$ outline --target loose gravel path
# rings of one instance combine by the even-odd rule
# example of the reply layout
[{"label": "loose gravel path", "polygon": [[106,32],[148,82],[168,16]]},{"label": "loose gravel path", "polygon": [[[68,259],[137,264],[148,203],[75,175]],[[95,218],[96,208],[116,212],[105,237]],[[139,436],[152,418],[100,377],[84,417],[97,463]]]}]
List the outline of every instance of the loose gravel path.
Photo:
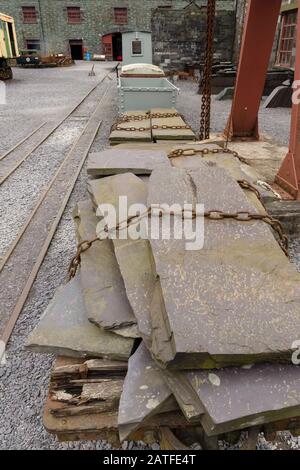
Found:
[{"label": "loose gravel path", "polygon": [[[37,323],[57,287],[66,281],[66,272],[69,261],[76,247],[71,212],[77,201],[86,197],[86,173],[84,168],[75,186],[74,190],[52,243],[8,346],[5,364],[0,365],[0,449],[107,449],[111,447],[103,442],[60,443],[45,431],[42,424],[42,415],[53,357],[49,355],[38,355],[24,351],[23,347],[29,333]],[[92,81],[88,74],[91,64],[80,63],[74,67],[61,69],[27,70],[18,69],[15,73],[16,80],[8,85],[8,106],[0,108],[0,155],[31,131],[43,120],[58,120],[58,114],[66,113],[91,87]],[[67,151],[83,124],[82,120],[90,111],[91,102],[76,113],[75,126],[67,124],[55,137],[49,141],[40,158],[32,158],[22,166],[21,178],[12,178],[0,193],[1,223],[0,252],[4,252],[36,199],[42,187],[58,165],[62,154]],[[262,130],[284,144],[288,143],[290,110],[261,110],[260,121]],[[199,120],[200,98],[196,93],[196,85],[182,82],[178,108],[192,126],[197,130]],[[104,102],[103,109],[105,119],[91,150],[98,151],[108,146],[109,129],[117,113],[116,92],[111,102]],[[230,107],[230,102],[214,102],[212,112],[212,126],[214,131],[222,131],[226,123]],[[292,258],[300,272],[300,240],[294,240],[292,246]],[[286,433],[281,438],[287,448],[299,448],[299,441]],[[97,79],[110,68],[112,64],[96,64]],[[261,436],[258,443],[258,449],[272,449],[271,445]],[[143,443],[125,443],[124,448],[140,449],[145,447]],[[223,448],[228,447],[223,442]]]}]

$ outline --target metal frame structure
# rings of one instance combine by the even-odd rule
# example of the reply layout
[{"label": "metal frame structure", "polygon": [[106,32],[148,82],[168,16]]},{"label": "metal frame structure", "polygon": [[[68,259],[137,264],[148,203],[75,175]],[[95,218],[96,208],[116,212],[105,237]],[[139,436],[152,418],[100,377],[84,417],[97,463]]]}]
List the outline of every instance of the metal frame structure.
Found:
[{"label": "metal frame structure", "polygon": [[[228,139],[259,140],[258,116],[259,108],[263,92],[266,75],[271,54],[281,7],[281,0],[249,0],[240,57],[234,96],[231,113],[225,132]],[[292,111],[289,150],[276,177],[276,182],[295,199],[300,199],[300,111],[299,104],[293,103]],[[295,80],[300,80],[300,53],[296,55],[295,74]],[[298,13],[297,26],[297,43],[296,48],[300,52],[300,17]],[[299,10],[300,12],[300,0],[298,0]]]},{"label": "metal frame structure", "polygon": [[256,140],[259,138],[258,123],[258,113],[263,91],[274,39],[281,7],[281,0],[249,0],[246,16],[241,48],[239,64],[237,75],[235,91],[231,114],[226,128],[225,133],[230,140],[244,138],[250,140]]},{"label": "metal frame structure", "polygon": [[[289,145],[289,150],[276,177],[276,182],[284,189],[296,199],[300,199],[300,103],[293,102],[292,108],[290,140]],[[300,80],[300,4],[300,0],[298,0],[298,10],[297,29],[296,50],[299,52],[296,54],[295,71],[295,83]],[[299,93],[297,93],[298,97]]]}]

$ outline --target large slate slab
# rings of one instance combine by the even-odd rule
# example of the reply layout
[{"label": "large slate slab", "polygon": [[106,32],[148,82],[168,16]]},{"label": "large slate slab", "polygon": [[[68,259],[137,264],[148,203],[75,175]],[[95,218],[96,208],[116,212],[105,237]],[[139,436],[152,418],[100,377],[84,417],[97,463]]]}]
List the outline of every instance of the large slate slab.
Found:
[{"label": "large slate slab", "polygon": [[[195,141],[196,137],[194,133],[191,129],[169,129],[171,128],[163,129],[162,128],[156,129],[152,126],[182,126],[186,125],[185,121],[183,120],[181,116],[176,117],[162,118],[151,118],[152,128],[152,135],[155,141],[164,140],[190,140]],[[176,113],[176,109],[172,108],[168,109],[159,108],[151,109],[151,114]]]},{"label": "large slate slab", "polygon": [[[135,318],[127,298],[124,284],[115,255],[112,240],[106,239],[93,244],[90,249],[81,254],[81,280],[82,288],[88,319],[93,323],[104,329],[113,331],[118,334],[129,337],[137,337],[138,335]],[[73,213],[73,215],[77,228],[77,237],[79,243],[88,240],[93,240],[96,236],[96,228],[98,221],[97,217],[90,200],[86,200],[78,203]]]},{"label": "large slate slab", "polygon": [[268,364],[260,364],[258,365],[230,368],[208,371],[194,371],[185,374],[191,385],[196,392],[205,410],[205,414],[201,418],[201,423],[208,435],[215,435],[281,420],[298,417],[300,413],[300,367],[292,365]]},{"label": "large slate slab", "polygon": [[119,430],[120,440],[123,441],[129,438],[130,434],[140,427],[145,420],[156,414],[177,409],[179,408],[172,397],[172,393],[164,381],[161,370],[153,360],[144,343],[142,343],[134,354],[129,360],[128,371],[125,380],[119,406],[118,424]]},{"label": "large slate slab", "polygon": [[[152,328],[152,352],[161,365],[172,368],[185,369],[210,368],[259,362],[291,362],[292,343],[300,336],[300,290],[299,275],[277,244],[270,227],[261,221],[240,222],[231,220],[205,220],[204,248],[186,252],[185,240],[150,240],[161,290],[151,308],[152,323],[155,324],[155,317],[162,317],[165,330],[162,335],[160,328]],[[173,203],[203,203],[206,211],[243,212],[258,213],[257,209],[249,203],[241,188],[228,175],[223,169],[202,164],[196,171],[172,168],[167,174],[157,169],[150,176],[148,204]]]},{"label": "large slate slab", "polygon": [[156,166],[161,165],[171,166],[171,165],[166,153],[158,150],[154,151],[129,149],[119,149],[115,148],[96,153],[89,154],[87,166],[87,174],[94,177],[106,176],[110,176],[115,174],[131,172],[137,175],[146,175],[151,174],[152,171]]},{"label": "large slate slab", "polygon": [[[122,128],[145,128],[145,131],[139,131],[135,130],[133,131],[117,130],[113,130],[110,135],[109,139],[112,145],[122,142],[126,141],[141,142],[152,142],[151,129],[151,123],[150,119],[144,119],[140,121],[135,121],[123,122],[118,125]],[[129,111],[123,114],[127,117],[143,116],[147,117],[147,113],[140,111]]]},{"label": "large slate slab", "polygon": [[36,327],[30,335],[25,346],[34,352],[49,353],[59,355],[75,357],[97,357],[115,360],[127,360],[130,356],[133,346],[133,340],[129,338],[124,338],[113,333],[102,330],[88,321],[83,297],[81,289],[80,274],[66,285],[58,290]]},{"label": "large slate slab", "polygon": [[[125,240],[117,239],[113,240],[115,253],[124,282],[128,299],[137,320],[138,329],[144,340],[148,345],[151,335],[150,308],[156,277],[153,267],[153,260],[150,245],[148,240],[140,239],[134,240],[130,239]],[[93,180],[88,183],[88,187],[94,203],[97,206],[102,203],[108,203],[113,204],[118,209],[119,196],[127,196],[128,207],[137,203],[147,204],[148,185],[139,178],[131,173],[127,173],[97,180]]]},{"label": "large slate slab", "polygon": [[[274,193],[258,184],[264,179],[256,170],[256,169],[238,159],[231,154],[222,152],[216,154],[212,153],[208,153],[203,156],[201,154],[180,156],[180,157],[170,158],[172,165],[177,168],[191,169],[195,169],[202,165],[203,161],[224,169],[235,181],[244,180],[248,182],[258,190],[263,198],[274,197]],[[220,150],[220,146],[214,143],[202,144],[196,143],[189,146],[185,145],[173,147],[173,150],[180,149],[186,150],[188,154],[190,149],[199,150],[208,149],[213,152],[215,149]],[[265,211],[257,199],[257,196],[250,190],[245,189],[245,193],[250,203],[260,207],[260,211]]]}]

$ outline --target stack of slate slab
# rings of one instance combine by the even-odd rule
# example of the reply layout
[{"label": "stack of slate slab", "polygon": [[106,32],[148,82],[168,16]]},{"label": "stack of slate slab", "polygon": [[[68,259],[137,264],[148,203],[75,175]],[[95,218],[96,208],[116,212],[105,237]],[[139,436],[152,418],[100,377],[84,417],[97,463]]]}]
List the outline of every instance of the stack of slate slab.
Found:
[{"label": "stack of slate slab", "polygon": [[186,123],[182,117],[175,108],[167,109],[163,108],[150,109],[148,112],[140,111],[127,111],[113,128],[109,138],[111,146],[125,142],[158,142],[168,140],[174,140],[195,141],[196,137],[193,131]]},{"label": "stack of slate slab", "polygon": [[[187,422],[203,427],[206,434],[211,436],[300,416],[300,368],[291,362],[295,343],[300,337],[300,277],[280,247],[269,225],[256,219],[246,221],[217,217],[201,219],[204,225],[204,237],[201,245],[188,250],[187,243],[192,241],[178,236],[175,215],[171,215],[170,237],[144,237],[138,229],[133,237],[99,240],[81,254],[81,267],[75,278],[59,290],[38,325],[29,338],[27,346],[35,351],[129,362],[120,400],[118,422],[121,441],[127,439],[152,416],[180,409]],[[196,150],[207,148],[220,151],[205,154],[202,158],[197,154],[168,158],[169,152],[177,148],[190,149],[189,143],[176,146],[169,144],[142,144],[134,148],[124,145],[90,155],[87,170],[90,177],[86,200],[79,202],[73,212],[78,243],[94,239],[105,225],[105,205],[112,204],[121,220],[125,218],[119,207],[119,198],[126,196],[127,208],[142,204],[146,207],[177,204],[204,205],[205,211],[262,215],[266,211],[254,192],[240,187],[238,180],[246,180],[254,186],[259,177],[255,171],[232,155],[224,152],[215,144],[192,144]],[[192,228],[200,234],[196,219],[192,221]]]}]

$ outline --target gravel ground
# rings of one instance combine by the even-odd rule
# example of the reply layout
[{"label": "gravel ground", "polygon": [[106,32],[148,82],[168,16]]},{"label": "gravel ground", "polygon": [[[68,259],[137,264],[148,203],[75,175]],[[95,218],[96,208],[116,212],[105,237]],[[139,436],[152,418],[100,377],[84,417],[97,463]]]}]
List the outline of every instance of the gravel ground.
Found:
[{"label": "gravel ground", "polygon": [[14,80],[6,82],[6,87],[7,105],[0,105],[0,117],[1,121],[0,134],[0,155],[2,154],[40,125],[44,121],[55,122],[75,106],[84,95],[95,85],[96,85],[104,74],[113,67],[114,63],[95,63],[95,77],[89,77],[88,74],[93,65],[83,62],[79,62],[74,66],[60,68],[38,69],[32,69],[14,68]]},{"label": "gravel ground", "polygon": [[[76,246],[71,213],[76,202],[86,196],[86,177],[84,168],[78,180],[47,255],[9,343],[6,356],[6,363],[0,366],[0,449],[107,449],[111,447],[103,442],[60,443],[45,431],[42,424],[42,415],[53,357],[49,355],[39,355],[26,352],[23,347],[29,333],[37,323],[57,287],[66,281],[67,266]],[[9,95],[13,106],[3,110],[0,105],[0,118],[5,117],[0,130],[1,154],[36,126],[43,119],[57,119],[57,113],[66,113],[91,86],[91,79],[87,76],[90,65],[81,63],[75,67],[63,69],[27,70],[18,69],[15,74],[17,80],[9,85]],[[0,250],[4,250],[8,243],[16,233],[20,223],[24,221],[25,215],[32,205],[42,187],[58,165],[62,154],[66,151],[81,128],[81,118],[90,112],[91,102],[77,112],[76,126],[70,134],[67,127],[56,135],[56,140],[48,142],[42,160],[32,158],[19,170],[22,177],[7,183],[6,190],[0,193],[1,220],[1,225]],[[281,143],[287,143],[289,131],[289,110],[281,110],[261,111],[260,122],[263,132],[269,133]],[[182,82],[178,108],[186,117],[188,122],[197,130],[199,120],[200,98],[196,93],[196,85]],[[103,111],[106,117],[91,150],[98,151],[106,146],[109,130],[117,111],[116,99],[111,102],[105,102]],[[213,131],[221,131],[225,126],[230,107],[230,102],[214,102],[212,112]],[[299,438],[294,438],[288,433],[282,433],[280,444],[276,444],[276,448],[300,448]],[[293,240],[291,250],[292,258],[300,272],[300,240]],[[265,441],[261,435],[258,442],[258,449],[273,449],[273,445]],[[136,449],[147,448],[142,442],[134,443],[124,443],[123,448]],[[24,99],[28,105],[29,115],[24,107],[20,110],[16,105],[23,96],[25,86],[27,90]],[[99,75],[108,69],[108,64],[96,64],[96,71]],[[220,448],[230,448],[227,444],[222,442]],[[234,448],[238,448],[243,441],[243,437]]]},{"label": "gravel ground", "polygon": [[[268,109],[264,109],[262,102],[259,115],[259,122],[260,130],[263,134],[267,134],[277,141],[282,144],[287,145],[289,140],[290,116],[291,113],[289,108]],[[197,93],[198,86],[195,83],[186,81],[179,81],[175,83],[180,89],[180,93],[178,103],[178,108],[184,115],[188,123],[192,126],[196,133],[199,132],[199,112],[201,105],[201,98]],[[226,125],[231,107],[231,100],[217,101],[213,95],[212,102],[211,127],[213,132],[222,132]]]}]

